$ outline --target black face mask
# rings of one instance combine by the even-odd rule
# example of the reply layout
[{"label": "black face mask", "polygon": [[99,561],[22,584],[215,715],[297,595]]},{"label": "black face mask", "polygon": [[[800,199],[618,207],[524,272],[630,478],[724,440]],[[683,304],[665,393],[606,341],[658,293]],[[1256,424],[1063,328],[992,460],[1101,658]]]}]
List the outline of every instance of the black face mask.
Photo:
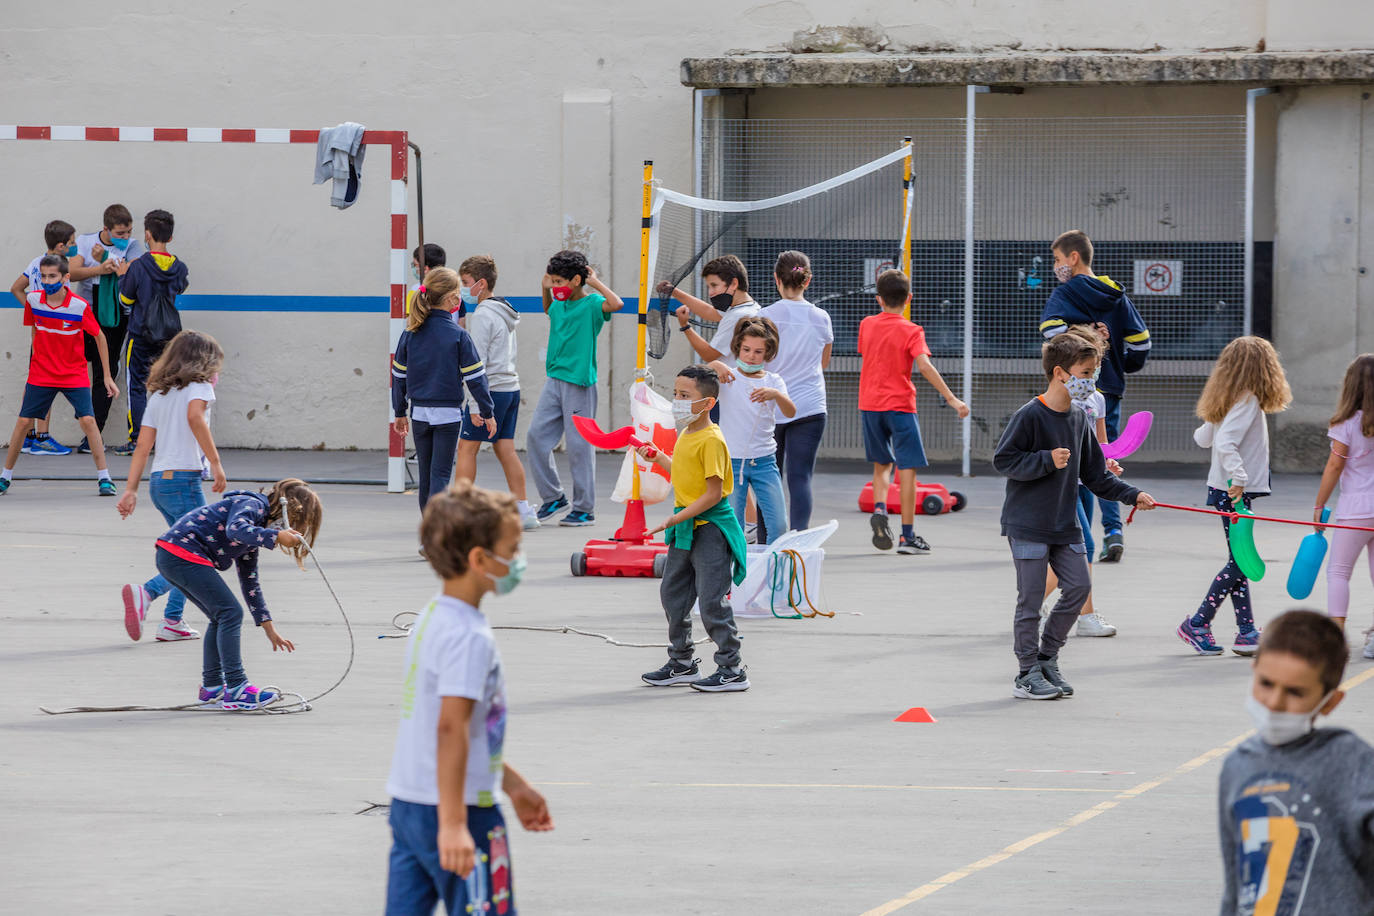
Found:
[{"label": "black face mask", "polygon": [[710,297],[710,301],[713,307],[718,311],[723,312],[727,310],[732,306],[734,294],[729,292],[723,292]]}]

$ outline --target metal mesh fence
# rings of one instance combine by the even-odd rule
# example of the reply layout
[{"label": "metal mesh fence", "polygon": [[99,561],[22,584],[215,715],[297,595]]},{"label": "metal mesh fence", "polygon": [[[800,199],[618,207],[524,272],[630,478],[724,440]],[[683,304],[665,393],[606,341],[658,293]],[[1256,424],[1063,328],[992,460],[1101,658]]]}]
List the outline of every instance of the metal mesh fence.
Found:
[{"label": "metal mesh fence", "polygon": [[[1153,350],[1145,371],[1130,377],[1124,412],[1147,409],[1156,413],[1155,429],[1136,459],[1204,461],[1191,439],[1193,405],[1216,353],[1243,327],[1244,117],[989,119],[975,121],[973,323],[965,328],[965,119],[773,120],[708,118],[703,125],[701,192],[706,197],[750,201],[794,190],[876,158],[912,135],[916,190],[912,245],[913,319],[924,326],[936,366],[962,397],[965,332],[972,334],[971,457],[987,461],[1011,412],[1044,387],[1039,361],[1039,317],[1054,283],[1049,242],[1066,228],[1084,229],[1095,242],[1095,272],[1110,276],[1126,289],[1151,330]],[[738,216],[665,209],[658,274],[666,274],[705,242],[720,234],[704,256],[733,252],[745,260],[758,301],[771,302],[771,265],[778,251],[795,247],[811,255],[815,277],[807,298],[830,311],[835,331],[834,357],[827,375],[829,417],[822,455],[861,457],[862,441],[857,405],[859,359],[855,351],[858,322],[876,309],[869,283],[896,259],[901,207],[900,166],[862,178],[843,190],[772,210]],[[931,459],[957,459],[965,447],[961,423],[918,378],[922,433]],[[691,359],[683,348],[669,353],[666,361]]]}]

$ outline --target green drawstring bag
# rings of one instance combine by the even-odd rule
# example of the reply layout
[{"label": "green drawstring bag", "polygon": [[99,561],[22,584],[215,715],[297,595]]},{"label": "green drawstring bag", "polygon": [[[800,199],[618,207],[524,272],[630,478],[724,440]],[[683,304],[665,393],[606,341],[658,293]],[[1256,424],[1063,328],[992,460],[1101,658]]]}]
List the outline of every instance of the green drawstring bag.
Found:
[{"label": "green drawstring bag", "polygon": [[95,287],[96,293],[96,316],[99,324],[105,328],[114,328],[120,324],[123,316],[123,311],[119,299],[119,277],[115,274],[106,275]]}]

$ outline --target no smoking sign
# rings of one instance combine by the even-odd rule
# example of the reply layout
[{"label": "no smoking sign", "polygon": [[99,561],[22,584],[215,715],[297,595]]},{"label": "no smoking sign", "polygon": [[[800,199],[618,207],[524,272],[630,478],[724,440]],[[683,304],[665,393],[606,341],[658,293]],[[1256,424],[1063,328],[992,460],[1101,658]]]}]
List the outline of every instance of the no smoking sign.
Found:
[{"label": "no smoking sign", "polygon": [[1133,296],[1181,296],[1182,260],[1134,260],[1134,273]]}]

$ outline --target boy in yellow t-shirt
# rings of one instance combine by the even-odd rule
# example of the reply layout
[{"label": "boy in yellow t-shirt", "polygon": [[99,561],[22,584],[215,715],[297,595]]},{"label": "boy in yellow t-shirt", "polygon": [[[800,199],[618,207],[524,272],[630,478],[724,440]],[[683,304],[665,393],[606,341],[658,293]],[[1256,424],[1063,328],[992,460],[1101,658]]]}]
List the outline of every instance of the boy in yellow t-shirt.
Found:
[{"label": "boy in yellow t-shirt", "polygon": [[[641,676],[649,686],[673,686],[686,684],[701,692],[740,692],[751,686],[740,660],[740,643],[731,606],[725,598],[732,585],[744,581],[746,550],[743,530],[727,500],[733,489],[732,465],[724,436],[709,415],[719,396],[719,380],[715,371],[701,364],[685,367],[676,377],[673,408],[678,427],[687,427],[678,437],[672,459],[648,446],[640,450],[641,457],[670,470],[675,493],[675,513],[648,534],[664,532],[669,551],[659,594],[668,620],[669,661],[660,668]],[[717,673],[701,679],[698,660],[694,659],[690,617],[694,603],[699,603],[703,624],[716,646]]]}]

